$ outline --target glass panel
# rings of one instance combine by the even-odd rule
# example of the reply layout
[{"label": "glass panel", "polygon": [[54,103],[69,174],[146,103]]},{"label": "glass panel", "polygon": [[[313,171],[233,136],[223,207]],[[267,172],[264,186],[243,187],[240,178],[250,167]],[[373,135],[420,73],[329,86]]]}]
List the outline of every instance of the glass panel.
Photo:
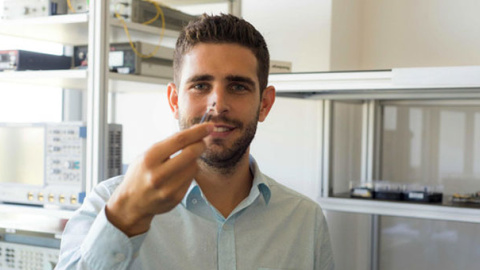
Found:
[{"label": "glass panel", "polygon": [[379,269],[399,270],[410,269],[433,269],[440,270],[463,269],[477,269],[480,264],[480,226],[476,224],[457,222],[419,219],[394,217],[380,217],[380,232]]},{"label": "glass panel", "polygon": [[442,186],[445,194],[450,194],[462,192],[468,192],[472,193],[480,190],[480,147],[479,143],[480,135],[480,107],[458,101],[451,103],[431,101],[432,102],[387,102],[382,105],[383,115],[381,139],[380,179],[405,184],[417,184],[427,186]]},{"label": "glass panel", "polygon": [[370,269],[371,233],[370,235],[372,219],[371,215],[351,213],[332,211],[324,211],[328,224],[336,270],[349,270],[353,269],[358,270],[365,270]]},{"label": "glass panel", "polygon": [[363,118],[364,102],[360,101],[334,101],[332,104],[332,110],[333,114],[332,121],[331,143],[332,147],[331,152],[331,182],[333,186],[333,194],[345,193],[349,192],[351,181],[359,182],[363,180],[361,176],[362,172],[361,168],[362,162],[362,144]]}]

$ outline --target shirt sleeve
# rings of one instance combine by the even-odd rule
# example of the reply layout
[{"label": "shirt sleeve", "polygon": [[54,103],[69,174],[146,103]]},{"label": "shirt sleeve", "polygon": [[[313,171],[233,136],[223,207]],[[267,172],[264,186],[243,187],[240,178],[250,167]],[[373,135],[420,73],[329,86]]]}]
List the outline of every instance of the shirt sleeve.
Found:
[{"label": "shirt sleeve", "polygon": [[90,269],[94,270],[111,269],[128,269],[137,256],[140,248],[146,235],[146,233],[130,238],[108,221],[105,214],[105,205],[112,192],[121,181],[121,178],[115,178],[99,185],[88,195],[81,207],[68,222],[62,235],[61,246],[59,261],[55,269],[80,269],[85,270]]},{"label": "shirt sleeve", "polygon": [[334,270],[334,261],[329,232],[327,222],[322,210],[320,207],[317,207],[316,212],[316,230],[315,234],[316,238],[315,249],[315,270]]}]

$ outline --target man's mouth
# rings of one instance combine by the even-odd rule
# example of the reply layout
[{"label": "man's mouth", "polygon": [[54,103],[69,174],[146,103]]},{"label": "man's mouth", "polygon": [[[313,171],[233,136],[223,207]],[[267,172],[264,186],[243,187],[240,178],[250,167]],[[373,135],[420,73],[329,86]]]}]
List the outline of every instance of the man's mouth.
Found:
[{"label": "man's mouth", "polygon": [[213,130],[213,132],[217,133],[221,133],[230,131],[234,129],[233,127],[219,126],[215,126]]}]

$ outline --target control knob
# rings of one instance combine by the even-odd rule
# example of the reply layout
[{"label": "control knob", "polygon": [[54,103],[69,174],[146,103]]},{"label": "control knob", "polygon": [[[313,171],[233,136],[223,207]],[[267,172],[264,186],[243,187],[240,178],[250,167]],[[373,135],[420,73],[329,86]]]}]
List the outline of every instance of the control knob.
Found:
[{"label": "control knob", "polygon": [[72,169],[79,169],[79,162],[77,161],[66,161],[64,164],[65,168]]}]

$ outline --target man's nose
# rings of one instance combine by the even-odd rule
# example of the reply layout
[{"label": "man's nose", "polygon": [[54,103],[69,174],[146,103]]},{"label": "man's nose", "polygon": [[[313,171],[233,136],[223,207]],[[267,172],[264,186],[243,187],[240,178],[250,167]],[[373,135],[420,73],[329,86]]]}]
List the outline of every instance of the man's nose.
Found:
[{"label": "man's nose", "polygon": [[226,91],[224,88],[219,86],[214,88],[208,100],[208,106],[210,106],[215,103],[215,106],[213,107],[215,114],[219,115],[229,111],[228,98]]}]

